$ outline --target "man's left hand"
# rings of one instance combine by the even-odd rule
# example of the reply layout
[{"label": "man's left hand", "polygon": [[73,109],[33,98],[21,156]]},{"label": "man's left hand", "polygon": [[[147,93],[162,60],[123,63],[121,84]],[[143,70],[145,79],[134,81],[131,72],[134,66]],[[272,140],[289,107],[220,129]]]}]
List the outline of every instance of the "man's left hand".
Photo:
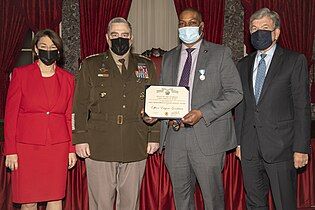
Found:
[{"label": "man's left hand", "polygon": [[306,164],[307,166],[308,160],[308,154],[301,153],[297,152],[294,152],[294,166],[296,169],[304,167]]},{"label": "man's left hand", "polygon": [[199,110],[192,110],[182,118],[182,122],[185,124],[191,125],[192,126],[196,124],[203,116],[202,112]]},{"label": "man's left hand", "polygon": [[156,152],[159,148],[159,143],[149,142],[147,148],[147,152],[148,154],[152,154]]}]

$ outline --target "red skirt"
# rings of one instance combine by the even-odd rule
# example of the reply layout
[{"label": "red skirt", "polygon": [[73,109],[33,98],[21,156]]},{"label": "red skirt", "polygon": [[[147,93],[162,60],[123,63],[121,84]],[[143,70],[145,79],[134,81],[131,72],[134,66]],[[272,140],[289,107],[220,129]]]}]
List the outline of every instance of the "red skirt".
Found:
[{"label": "red skirt", "polygon": [[12,201],[15,203],[31,203],[38,202],[59,200],[65,197],[68,161],[69,147],[69,142],[65,142],[59,144],[42,146],[17,143],[18,165],[18,169],[12,172]]}]

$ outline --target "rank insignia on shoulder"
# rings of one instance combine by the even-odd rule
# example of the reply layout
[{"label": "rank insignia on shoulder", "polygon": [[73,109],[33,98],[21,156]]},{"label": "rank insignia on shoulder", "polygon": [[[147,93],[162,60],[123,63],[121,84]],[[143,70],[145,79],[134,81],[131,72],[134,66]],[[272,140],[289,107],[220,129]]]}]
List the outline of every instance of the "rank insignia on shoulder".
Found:
[{"label": "rank insignia on shoulder", "polygon": [[109,70],[103,67],[98,70],[102,73],[98,73],[98,77],[109,77]]},{"label": "rank insignia on shoulder", "polygon": [[146,64],[144,63],[138,63],[137,70],[135,72],[137,78],[139,78],[148,79],[149,77],[148,69]]},{"label": "rank insignia on shoulder", "polygon": [[97,56],[100,54],[98,52],[97,54],[93,54],[86,57],[85,59]]}]

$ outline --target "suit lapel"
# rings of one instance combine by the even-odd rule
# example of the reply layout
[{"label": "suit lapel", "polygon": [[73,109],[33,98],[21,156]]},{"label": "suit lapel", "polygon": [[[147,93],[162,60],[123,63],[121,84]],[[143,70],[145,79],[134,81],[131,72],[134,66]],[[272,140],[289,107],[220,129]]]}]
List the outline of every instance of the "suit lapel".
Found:
[{"label": "suit lapel", "polygon": [[177,80],[179,68],[179,62],[181,54],[180,55],[181,51],[181,46],[182,45],[178,46],[174,52],[172,63],[172,85],[177,86]]},{"label": "suit lapel", "polygon": [[[57,99],[54,104],[53,103],[51,107],[49,107],[48,101],[48,97],[49,97],[46,91],[46,89],[44,83],[44,79],[42,78],[41,71],[37,63],[36,61],[34,64],[35,73],[33,78],[34,84],[40,84],[40,88],[37,89],[39,90],[35,90],[38,92],[39,98],[41,98],[44,100],[44,104],[45,108],[47,108],[51,110],[58,104],[59,104],[59,99],[63,91],[65,91],[64,88],[65,82],[63,78],[63,75],[59,67],[57,66],[56,65],[55,73],[59,82],[60,86],[60,90]],[[53,88],[55,87],[50,87]]]},{"label": "suit lapel", "polygon": [[60,86],[60,89],[59,94],[56,101],[55,102],[51,107],[51,110],[53,110],[56,105],[59,104],[60,104],[59,101],[61,95],[64,91],[68,91],[66,90],[65,89],[65,81],[63,77],[64,76],[62,72],[61,73],[61,69],[57,66],[56,65],[55,73],[59,82]]},{"label": "suit lapel", "polygon": [[[210,52],[211,52],[208,46],[206,46],[204,42],[203,40],[200,46],[199,53],[197,59],[196,67],[194,75],[193,88],[191,91],[192,91],[192,96],[195,96],[196,94],[196,92],[199,88],[201,82],[202,82],[199,78],[199,70],[203,69],[203,70],[207,71],[207,63],[209,60]],[[192,100],[193,102],[193,99]]]},{"label": "suit lapel", "polygon": [[255,105],[256,103],[254,94],[253,83],[253,73],[254,69],[253,69],[256,56],[257,52],[250,54],[250,58],[248,62],[249,62],[249,65],[245,65],[248,66],[248,70],[247,68],[248,74],[248,87],[251,97],[254,101]]},{"label": "suit lapel", "polygon": [[258,103],[262,100],[266,92],[266,91],[270,85],[271,81],[272,81],[279,71],[280,70],[279,66],[280,66],[282,62],[282,58],[283,50],[278,45],[275,51],[269,68],[264,82],[260,96]]}]

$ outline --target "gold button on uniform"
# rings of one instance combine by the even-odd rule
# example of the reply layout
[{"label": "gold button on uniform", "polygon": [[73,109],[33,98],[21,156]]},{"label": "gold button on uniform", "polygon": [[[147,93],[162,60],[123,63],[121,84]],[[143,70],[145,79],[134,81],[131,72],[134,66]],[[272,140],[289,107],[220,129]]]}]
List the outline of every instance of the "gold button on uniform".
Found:
[{"label": "gold button on uniform", "polygon": [[101,92],[100,95],[101,98],[103,98],[108,94],[105,92]]}]

